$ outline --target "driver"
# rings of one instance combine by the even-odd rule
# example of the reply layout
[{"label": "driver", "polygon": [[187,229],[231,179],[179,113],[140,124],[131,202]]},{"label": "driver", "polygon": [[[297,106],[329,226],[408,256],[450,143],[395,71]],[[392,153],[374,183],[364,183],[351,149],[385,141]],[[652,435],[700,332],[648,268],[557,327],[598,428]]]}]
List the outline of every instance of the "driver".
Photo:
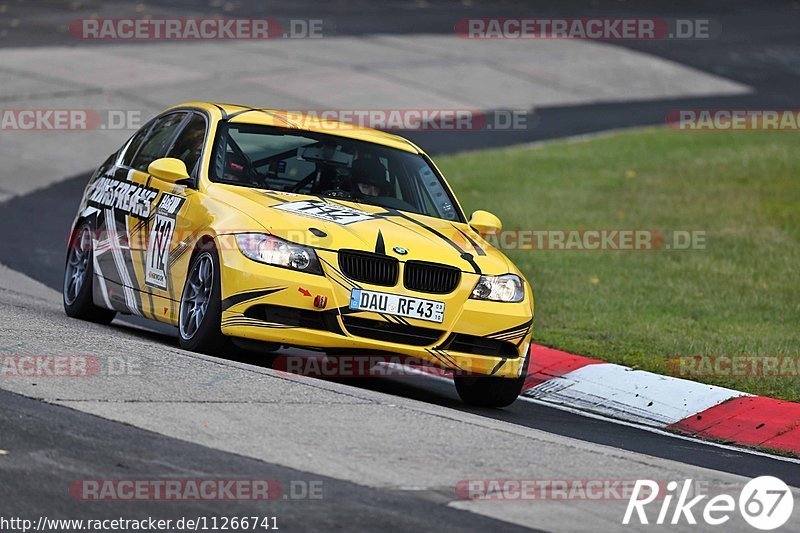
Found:
[{"label": "driver", "polygon": [[356,187],[356,192],[368,197],[386,196],[388,185],[386,178],[386,168],[376,159],[369,158],[365,159],[361,158],[354,161],[351,173],[352,181]]}]

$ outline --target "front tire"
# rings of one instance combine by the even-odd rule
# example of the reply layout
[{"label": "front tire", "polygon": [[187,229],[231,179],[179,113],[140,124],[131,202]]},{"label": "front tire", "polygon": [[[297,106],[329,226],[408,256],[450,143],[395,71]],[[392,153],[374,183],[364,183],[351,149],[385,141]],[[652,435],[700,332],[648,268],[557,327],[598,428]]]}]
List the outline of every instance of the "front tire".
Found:
[{"label": "front tire", "polygon": [[94,304],[93,297],[93,284],[94,280],[93,263],[92,228],[88,221],[81,224],[71,237],[67,253],[62,294],[65,312],[70,317],[102,324],[108,324],[116,317],[116,311],[99,307]]},{"label": "front tire", "polygon": [[508,378],[484,376],[455,376],[454,380],[457,392],[464,403],[472,406],[483,407],[501,408],[511,405],[521,393],[527,376],[527,372],[531,355],[528,353],[521,374],[518,378]]},{"label": "front tire", "polygon": [[220,264],[217,252],[209,245],[194,255],[189,268],[180,303],[179,318],[179,337],[181,347],[191,351],[216,355],[230,346],[230,341],[221,331],[221,299]]}]

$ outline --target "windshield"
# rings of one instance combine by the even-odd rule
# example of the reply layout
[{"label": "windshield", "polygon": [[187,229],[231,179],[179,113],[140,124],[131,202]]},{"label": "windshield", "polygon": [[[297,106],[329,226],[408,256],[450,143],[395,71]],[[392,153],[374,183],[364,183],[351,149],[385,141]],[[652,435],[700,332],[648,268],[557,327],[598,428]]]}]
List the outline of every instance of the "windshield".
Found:
[{"label": "windshield", "polygon": [[264,126],[222,122],[220,126],[213,157],[212,181],[262,189],[331,197],[426,215],[452,221],[464,221],[450,192],[425,158],[419,155],[366,142],[330,135]]}]

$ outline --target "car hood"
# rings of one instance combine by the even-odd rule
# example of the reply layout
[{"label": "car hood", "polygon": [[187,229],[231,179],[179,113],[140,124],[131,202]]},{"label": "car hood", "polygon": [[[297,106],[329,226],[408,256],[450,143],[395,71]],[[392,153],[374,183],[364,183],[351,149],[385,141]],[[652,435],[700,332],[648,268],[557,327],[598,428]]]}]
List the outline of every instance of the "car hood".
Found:
[{"label": "car hood", "polygon": [[[263,190],[216,183],[210,186],[208,192],[212,198],[225,203],[249,216],[271,234],[290,241],[330,250],[351,249],[385,254],[403,260],[419,260],[454,266],[465,272],[499,274],[517,271],[504,255],[484,240],[466,224],[350,201],[299,194]],[[217,228],[218,232],[264,231],[260,228]]]}]

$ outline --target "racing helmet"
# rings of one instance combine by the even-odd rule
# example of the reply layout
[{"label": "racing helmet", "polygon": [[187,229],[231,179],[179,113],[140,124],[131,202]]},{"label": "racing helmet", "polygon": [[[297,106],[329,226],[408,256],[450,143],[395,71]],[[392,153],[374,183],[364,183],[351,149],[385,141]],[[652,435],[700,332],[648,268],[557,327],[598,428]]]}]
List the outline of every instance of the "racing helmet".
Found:
[{"label": "racing helmet", "polygon": [[370,185],[377,188],[380,196],[384,196],[388,187],[388,183],[386,179],[386,169],[377,158],[359,158],[354,161],[352,165],[351,176],[352,182],[356,188],[360,184]]}]

